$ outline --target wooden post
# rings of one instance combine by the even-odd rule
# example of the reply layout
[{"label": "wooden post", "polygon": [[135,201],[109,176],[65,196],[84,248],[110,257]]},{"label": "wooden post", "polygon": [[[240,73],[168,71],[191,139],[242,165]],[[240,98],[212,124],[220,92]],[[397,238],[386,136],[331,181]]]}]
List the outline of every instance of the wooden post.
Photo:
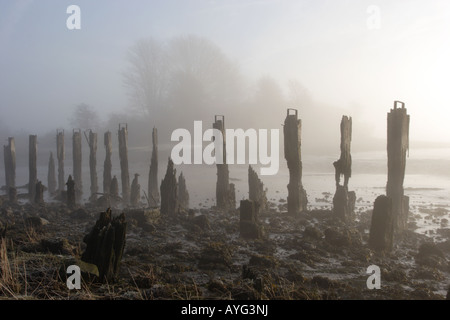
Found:
[{"label": "wooden post", "polygon": [[72,177],[72,175],[69,175],[67,183],[66,182],[67,188],[67,204],[69,208],[74,208],[76,203],[76,198],[75,183]]},{"label": "wooden post", "polygon": [[170,217],[175,217],[175,215],[178,210],[178,200],[176,169],[174,169],[174,165],[173,161],[169,157],[168,161],[167,170],[164,178],[162,182],[160,187],[161,201],[161,208],[160,210],[161,214]]},{"label": "wooden post", "polygon": [[249,195],[249,200],[250,200],[258,204],[260,210],[264,210],[267,209],[267,203],[266,190],[264,189],[264,185],[262,181],[260,179],[257,174],[249,164],[248,173]]},{"label": "wooden post", "polygon": [[[404,102],[394,101],[394,108],[389,111],[387,118],[387,141],[388,169],[388,178],[386,190],[386,195],[392,199],[392,209],[396,231],[401,231],[406,229],[409,210],[409,198],[404,195],[404,190],[403,186],[406,164],[406,155],[409,148],[409,129],[410,117],[407,113]],[[397,108],[397,104],[401,104],[402,108]]]},{"label": "wooden post", "polygon": [[55,164],[52,151],[51,153],[50,151],[50,155],[48,167],[48,177],[47,175],[48,181],[48,189],[49,195],[53,195],[56,191],[56,179],[55,168]]},{"label": "wooden post", "polygon": [[17,189],[14,187],[9,187],[8,192],[9,202],[13,204],[17,203]]},{"label": "wooden post", "polygon": [[[225,210],[232,209],[236,208],[235,194],[234,185],[229,183],[229,172],[228,165],[226,161],[226,144],[225,131],[224,116],[215,115],[215,121],[213,124],[213,128],[221,131],[223,139],[223,164],[217,164],[217,172],[216,195],[216,203],[217,207]],[[221,119],[218,118],[221,117]]]},{"label": "wooden post", "polygon": [[114,205],[119,202],[120,197],[119,196],[119,191],[118,180],[116,176],[114,175],[113,179],[112,177],[109,193],[110,204]]},{"label": "wooden post", "polygon": [[37,136],[35,135],[30,135],[29,138],[29,182],[28,186],[29,196],[30,201],[33,203],[35,199],[36,186],[37,180]]},{"label": "wooden post", "polygon": [[240,237],[247,239],[257,239],[261,238],[262,234],[262,230],[258,220],[258,215],[259,205],[251,200],[240,200]]},{"label": "wooden post", "polygon": [[35,194],[34,203],[37,204],[43,204],[44,202],[43,196],[44,190],[44,188],[41,182],[42,181],[37,180],[35,187]]},{"label": "wooden post", "polygon": [[138,181],[139,174],[136,173],[133,180],[131,185],[130,198],[130,204],[135,207],[139,204],[140,196],[140,185]]},{"label": "wooden post", "polygon": [[124,204],[128,204],[130,197],[130,182],[128,164],[128,151],[127,126],[123,127],[119,123],[119,151],[121,171],[122,191],[122,199]]},{"label": "wooden post", "polygon": [[65,151],[64,142],[64,131],[57,131],[57,149],[58,171],[58,189],[60,192],[64,190],[65,186],[64,170]]},{"label": "wooden post", "polygon": [[73,177],[75,185],[76,202],[80,202],[82,198],[83,189],[82,188],[82,161],[81,132],[80,130],[76,131],[74,128],[73,133]]},{"label": "wooden post", "polygon": [[296,114],[289,114],[292,109],[288,109],[286,118],[284,124],[284,152],[289,171],[288,195],[287,199],[288,209],[288,214],[295,215],[307,209],[307,195],[302,185],[302,172],[301,149],[301,121],[298,117],[298,111],[294,110]]},{"label": "wooden post", "polygon": [[98,187],[98,181],[96,168],[97,160],[96,156],[97,148],[97,133],[92,132],[90,129],[89,134],[89,140],[90,155],[89,159],[90,173],[90,180],[91,184],[90,189],[91,192],[90,201],[94,201],[97,199]]},{"label": "wooden post", "polygon": [[188,192],[186,183],[185,178],[182,172],[181,172],[178,179],[178,200],[180,207],[186,211],[188,211],[189,207],[189,194]]},{"label": "wooden post", "polygon": [[150,207],[157,207],[160,201],[160,197],[158,185],[158,146],[157,129],[153,127],[152,136],[152,151],[150,169],[149,174],[148,185],[149,203]]},{"label": "wooden post", "polygon": [[382,195],[375,200],[370,231],[369,243],[369,247],[375,250],[380,252],[384,251],[387,252],[392,249],[393,244],[394,222],[395,224],[392,208],[393,206],[392,199],[386,196]]},{"label": "wooden post", "polygon": [[104,134],[104,139],[105,153],[106,151],[104,164],[103,179],[103,193],[105,194],[109,194],[111,185],[112,175],[111,171],[112,169],[112,164],[111,160],[112,152],[112,144],[111,133],[112,132],[108,131]]},{"label": "wooden post", "polygon": [[85,236],[83,240],[86,244],[86,248],[81,257],[82,261],[96,265],[99,272],[99,279],[101,283],[116,281],[119,274],[119,270],[126,240],[126,228],[127,224],[123,213],[117,217],[112,217],[111,209],[109,209],[105,212],[100,213],[100,216],[90,233]]},{"label": "wooden post", "polygon": [[[344,221],[351,221],[354,214],[354,209],[356,198],[354,191],[348,191],[348,183],[351,176],[351,167],[352,163],[351,152],[352,128],[352,117],[343,116],[341,121],[340,128],[341,135],[340,150],[341,152],[339,160],[335,161],[333,164],[335,168],[335,175],[336,191],[333,200],[333,211],[334,215]],[[343,185],[340,184],[341,175],[345,176]]]},{"label": "wooden post", "polygon": [[9,137],[8,140],[8,145],[4,147],[4,159],[5,171],[6,187],[9,188],[15,188],[16,168],[16,158],[15,145],[15,141],[13,137]]}]

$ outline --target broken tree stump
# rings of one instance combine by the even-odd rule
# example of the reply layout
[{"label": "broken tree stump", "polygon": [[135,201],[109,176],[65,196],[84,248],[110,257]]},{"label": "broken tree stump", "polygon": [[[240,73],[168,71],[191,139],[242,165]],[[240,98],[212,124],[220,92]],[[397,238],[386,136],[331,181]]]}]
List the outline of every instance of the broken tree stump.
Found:
[{"label": "broken tree stump", "polygon": [[267,201],[266,190],[264,189],[264,185],[263,183],[251,166],[249,164],[248,173],[249,195],[249,200],[253,201],[258,204],[260,210],[264,210],[267,209]]},{"label": "broken tree stump", "polygon": [[160,188],[161,202],[161,206],[160,210],[162,216],[175,217],[178,210],[178,197],[177,186],[176,169],[174,169],[174,165],[172,160],[173,159],[169,158],[166,173],[164,179],[163,178]]},{"label": "broken tree stump", "polygon": [[[223,159],[222,163],[217,163],[217,172],[216,195],[216,204],[218,208],[226,210],[232,209],[236,208],[235,194],[234,185],[229,183],[229,172],[228,165],[226,160],[226,156],[225,121],[224,116],[215,115],[215,121],[213,124],[213,128],[218,130],[222,133],[223,141],[223,151],[222,153]],[[220,120],[219,117],[223,117]]]},{"label": "broken tree stump", "polygon": [[388,252],[392,249],[393,243],[394,228],[394,224],[393,203],[391,198],[384,195],[381,195],[375,200],[370,230],[369,243],[369,247],[377,251],[382,252]]},{"label": "broken tree stump", "polygon": [[103,192],[104,194],[108,194],[110,193],[110,189],[112,177],[112,172],[111,174],[112,166],[111,158],[112,154],[112,145],[111,132],[107,130],[104,135],[105,157],[104,163],[103,180]]},{"label": "broken tree stump", "polygon": [[182,172],[181,172],[179,177],[178,180],[178,201],[179,205],[183,210],[188,211],[189,207],[189,194],[188,192],[186,183],[185,178]]},{"label": "broken tree stump", "polygon": [[130,198],[130,204],[135,207],[139,204],[140,196],[140,185],[138,181],[139,174],[136,173],[133,180],[131,185]]},{"label": "broken tree stump", "polygon": [[36,183],[35,188],[35,194],[34,203],[37,204],[43,204],[44,202],[43,194],[44,192],[44,186],[43,186],[41,181],[38,180]]},{"label": "broken tree stump", "polygon": [[[394,101],[394,108],[390,110],[387,116],[387,145],[388,167],[388,178],[386,190],[386,195],[392,199],[392,209],[394,216],[394,220],[396,231],[406,230],[409,210],[409,198],[404,195],[404,190],[403,186],[406,164],[406,157],[409,146],[409,129],[410,117],[407,113],[404,102]],[[397,104],[401,104],[402,108],[397,108]]]},{"label": "broken tree stump", "polygon": [[[343,115],[340,126],[341,137],[340,148],[341,153],[339,159],[333,163],[335,170],[335,177],[336,191],[333,200],[333,210],[334,216],[344,221],[352,221],[354,214],[354,210],[356,198],[356,194],[352,191],[348,192],[348,185],[351,174],[352,159],[351,154],[352,126],[352,118]],[[343,185],[340,184],[341,176],[344,176],[344,181]]]},{"label": "broken tree stump", "polygon": [[[304,211],[307,209],[307,195],[302,184],[302,172],[301,149],[301,119],[298,119],[298,111],[293,109],[288,109],[286,118],[284,124],[284,152],[289,171],[289,178],[287,203],[288,207],[288,214],[295,215]],[[290,110],[294,110],[296,114],[290,114]]]},{"label": "broken tree stump", "polygon": [[28,189],[30,202],[33,203],[35,199],[35,195],[37,179],[37,136],[35,135],[30,135],[29,138],[29,178]]},{"label": "broken tree stump", "polygon": [[152,151],[150,167],[148,184],[149,206],[152,207],[157,207],[160,201],[160,197],[158,185],[158,146],[157,129],[153,127],[152,136]]},{"label": "broken tree stump", "polygon": [[82,261],[96,265],[98,269],[100,283],[111,282],[116,281],[119,274],[120,265],[126,241],[126,229],[127,225],[124,213],[123,213],[116,217],[112,218],[112,213],[109,207],[106,212],[100,213],[100,216],[90,233],[85,236],[83,240],[86,244],[86,248],[81,257]]},{"label": "broken tree stump", "polygon": [[81,143],[82,139],[80,130],[76,131],[74,128],[73,133],[73,177],[75,185],[76,201],[77,202],[81,201],[83,191],[82,188],[82,147]]},{"label": "broken tree stump", "polygon": [[64,131],[57,131],[57,149],[58,171],[58,191],[63,191],[65,187],[64,168],[65,153],[64,142]]},{"label": "broken tree stump", "polygon": [[74,208],[76,203],[76,196],[75,183],[72,177],[72,175],[69,175],[66,185],[67,185],[67,204],[69,208]]},{"label": "broken tree stump", "polygon": [[5,171],[6,187],[9,188],[14,188],[16,187],[15,183],[16,173],[16,160],[15,141],[13,137],[9,137],[8,140],[8,145],[4,147],[4,159]]},{"label": "broken tree stump", "polygon": [[130,182],[128,164],[128,140],[127,125],[123,128],[119,123],[119,152],[121,172],[122,192],[122,200],[124,204],[128,204],[130,197]]},{"label": "broken tree stump", "polygon": [[260,239],[262,236],[262,228],[258,220],[258,216],[259,206],[258,204],[251,200],[240,200],[240,237],[247,239]]},{"label": "broken tree stump", "polygon": [[98,187],[98,180],[96,168],[97,163],[97,159],[96,155],[97,151],[97,133],[94,133],[91,129],[89,132],[89,140],[88,138],[90,153],[89,157],[90,177],[90,193],[91,191],[90,201],[94,201],[97,199]]},{"label": "broken tree stump", "polygon": [[52,151],[50,154],[48,166],[48,172],[47,179],[48,189],[49,195],[53,195],[56,191],[57,184],[56,179],[55,164]]}]

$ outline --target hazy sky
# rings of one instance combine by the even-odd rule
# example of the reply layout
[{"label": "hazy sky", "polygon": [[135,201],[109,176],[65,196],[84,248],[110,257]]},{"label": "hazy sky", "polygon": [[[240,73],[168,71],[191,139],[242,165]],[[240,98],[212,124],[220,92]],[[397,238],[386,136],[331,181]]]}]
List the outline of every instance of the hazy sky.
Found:
[{"label": "hazy sky", "polygon": [[[411,139],[449,142],[450,138],[450,91],[448,83],[450,72],[450,1],[400,0],[372,1],[350,0],[278,1],[274,0],[260,1],[233,0],[211,1],[191,0],[151,1],[97,0],[93,1],[31,0],[2,0],[0,4],[0,99],[1,123],[31,133],[45,128],[52,130],[67,123],[67,119],[75,105],[85,102],[105,114],[123,109],[129,104],[120,74],[126,67],[125,52],[136,40],[151,36],[164,40],[182,34],[193,34],[208,38],[217,44],[228,56],[237,61],[243,73],[253,79],[269,73],[283,85],[291,78],[298,79],[312,94],[315,99],[335,108],[345,108],[355,121],[370,121],[378,127],[375,133],[386,136],[386,115],[395,100],[404,101],[411,117]],[[67,30],[67,6],[75,4],[81,8],[81,30]],[[374,16],[379,9],[379,28],[371,28]]]}]

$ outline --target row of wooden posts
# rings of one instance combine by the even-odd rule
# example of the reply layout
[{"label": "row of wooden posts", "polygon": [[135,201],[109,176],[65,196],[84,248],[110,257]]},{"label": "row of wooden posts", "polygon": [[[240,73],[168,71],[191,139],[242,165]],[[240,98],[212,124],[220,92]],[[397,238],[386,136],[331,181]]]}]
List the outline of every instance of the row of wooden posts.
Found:
[{"label": "row of wooden posts", "polygon": [[[388,178],[385,196],[381,196],[375,201],[371,229],[370,245],[381,250],[391,250],[393,234],[406,228],[409,205],[409,198],[404,195],[403,185],[406,162],[406,155],[409,145],[409,116],[403,102],[395,101],[387,117]],[[150,207],[160,206],[162,214],[174,215],[180,208],[187,209],[189,205],[189,197],[184,176],[180,174],[178,181],[173,162],[169,159],[165,176],[158,189],[158,149],[157,128],[152,131],[152,152],[149,175],[147,200]],[[307,194],[302,184],[301,133],[302,123],[298,116],[298,110],[288,109],[284,124],[284,153],[289,171],[287,210],[292,216],[307,210]],[[349,191],[348,186],[351,175],[351,161],[352,118],[343,115],[340,127],[341,133],[340,158],[334,162],[336,190],[333,200],[333,214],[346,222],[353,220],[356,196],[354,191]],[[81,163],[81,130],[73,130],[73,174],[66,184],[64,174],[64,131],[57,131],[57,148],[58,174],[56,186],[55,164],[52,153],[50,154],[48,176],[48,190],[50,194],[64,191],[66,185],[68,190],[74,188],[73,202],[80,199],[82,194]],[[139,201],[140,188],[136,174],[130,189],[130,182],[128,162],[128,138],[127,125],[119,124],[119,152],[121,173],[122,195],[121,201],[125,204],[135,204]],[[263,184],[254,170],[249,166],[248,178],[249,186],[249,200],[255,204],[240,203],[242,220],[250,221],[251,228],[256,227],[251,224],[257,222],[257,211],[267,209],[267,200]],[[216,203],[218,208],[227,210],[236,208],[235,185],[229,182],[229,171],[225,151],[223,164],[217,164]],[[44,189],[41,182],[37,180],[36,160],[37,156],[37,136],[29,135],[29,177],[28,190],[31,201],[41,202]],[[118,197],[118,185],[116,177],[111,176],[111,164],[112,150],[111,131],[104,134],[105,155],[103,177],[103,196]],[[10,137],[4,149],[5,174],[7,189],[12,199],[16,196],[15,185],[15,139]],[[96,165],[97,133],[90,131],[87,137],[90,150],[89,158],[91,185],[91,201],[95,201],[99,193],[98,189]],[[220,130],[225,138],[225,116],[215,116],[213,128]],[[226,150],[226,142],[224,138],[222,150]],[[253,210],[250,214],[241,210]],[[341,176],[345,179],[341,185]]]}]

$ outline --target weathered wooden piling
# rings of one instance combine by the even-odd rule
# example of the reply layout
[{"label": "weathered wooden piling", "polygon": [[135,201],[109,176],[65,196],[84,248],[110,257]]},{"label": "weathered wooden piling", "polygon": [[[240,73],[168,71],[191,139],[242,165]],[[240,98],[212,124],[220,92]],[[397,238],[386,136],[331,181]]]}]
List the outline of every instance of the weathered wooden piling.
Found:
[{"label": "weathered wooden piling", "polygon": [[258,215],[259,207],[258,203],[251,200],[240,200],[240,237],[247,239],[257,239],[261,238],[262,234],[262,229],[260,224],[258,220]]},{"label": "weathered wooden piling", "polygon": [[223,139],[223,153],[222,151],[223,159],[223,164],[218,163],[217,166],[216,200],[217,207],[225,210],[232,209],[236,209],[235,191],[234,184],[229,184],[229,172],[228,165],[226,159],[226,149],[225,120],[224,116],[215,115],[215,121],[213,124],[213,128],[221,131]]},{"label": "weathered wooden piling", "polygon": [[377,251],[382,252],[389,252],[392,248],[393,244],[394,226],[393,202],[391,198],[385,195],[381,195],[375,200],[370,230],[369,243],[369,247]]},{"label": "weathered wooden piling", "polygon": [[158,144],[157,129],[153,127],[152,136],[152,150],[150,167],[148,183],[148,191],[149,203],[150,207],[157,207],[160,201],[160,197],[158,185]]},{"label": "weathered wooden piling", "polygon": [[109,194],[111,185],[112,175],[111,170],[112,172],[112,164],[111,160],[112,152],[112,145],[111,132],[107,131],[104,135],[105,157],[104,163],[103,178],[103,193],[105,194]]},{"label": "weathered wooden piling", "polygon": [[178,179],[178,198],[179,206],[183,209],[187,211],[189,208],[189,194],[188,192],[185,178],[182,172],[181,172]]},{"label": "weathered wooden piling", "polygon": [[[306,210],[307,208],[307,195],[302,184],[302,172],[301,149],[301,119],[298,119],[298,111],[293,109],[288,109],[286,118],[284,124],[284,152],[289,171],[289,178],[287,203],[288,207],[288,214],[295,215]],[[295,114],[290,114],[290,110],[294,110]]]},{"label": "weathered wooden piling", "polygon": [[[388,167],[388,178],[386,190],[386,195],[392,199],[392,209],[394,216],[394,220],[396,231],[401,231],[406,229],[409,210],[409,198],[404,195],[404,190],[403,185],[405,173],[407,152],[409,148],[409,129],[410,117],[407,113],[404,102],[394,101],[394,108],[387,114],[387,145]],[[402,108],[397,108],[397,104],[401,104]]]},{"label": "weathered wooden piling", "polygon": [[258,176],[255,170],[249,164],[248,173],[249,195],[249,200],[253,201],[258,204],[260,210],[264,210],[267,209],[267,204],[268,204],[267,200],[266,191],[264,188],[264,184]]},{"label": "weathered wooden piling", "polygon": [[81,130],[75,130],[74,128],[73,133],[73,177],[75,185],[76,201],[77,202],[81,201],[83,192],[82,187],[82,159]]},{"label": "weathered wooden piling", "polygon": [[111,181],[110,189],[110,193],[111,197],[115,199],[117,202],[117,200],[119,197],[119,191],[118,180],[116,176],[114,175]]},{"label": "weathered wooden piling", "polygon": [[96,155],[97,151],[97,133],[94,133],[91,129],[89,132],[89,140],[88,138],[90,153],[89,157],[90,177],[90,183],[91,181],[90,190],[91,194],[90,199],[90,201],[94,201],[97,199],[98,187],[98,181],[96,165],[97,165],[97,159]]},{"label": "weathered wooden piling", "polygon": [[169,158],[166,173],[164,179],[163,178],[160,188],[161,202],[161,206],[160,210],[162,216],[175,217],[178,210],[178,195],[177,186],[176,169],[174,168],[174,164],[171,158]]},{"label": "weathered wooden piling", "polygon": [[37,177],[37,136],[35,135],[29,135],[29,181],[28,186],[29,198],[32,203],[34,202],[36,189]]},{"label": "weathered wooden piling", "polygon": [[123,128],[119,123],[119,152],[121,172],[122,192],[122,200],[124,204],[128,204],[130,197],[130,182],[128,164],[128,141],[127,124]]},{"label": "weathered wooden piling", "polygon": [[5,171],[6,187],[9,188],[14,188],[16,187],[15,183],[16,173],[16,160],[15,141],[13,137],[9,137],[8,140],[8,145],[4,147],[4,161]]},{"label": "weathered wooden piling", "polygon": [[44,202],[43,194],[44,192],[44,186],[43,186],[41,181],[37,180],[35,187],[35,192],[34,203],[37,204],[43,204]]},{"label": "weathered wooden piling", "polygon": [[[335,216],[344,221],[351,221],[353,217],[356,198],[356,195],[354,191],[348,191],[348,185],[352,170],[351,169],[352,164],[351,151],[352,129],[352,118],[347,116],[343,116],[340,125],[341,138],[340,147],[341,154],[339,159],[333,163],[335,170],[335,177],[336,191],[333,200],[333,212]],[[344,176],[344,181],[343,185],[340,184],[341,176]]]},{"label": "weathered wooden piling", "polygon": [[82,261],[96,265],[99,273],[99,279],[102,283],[116,281],[118,276],[122,257],[126,241],[126,230],[127,224],[124,213],[123,213],[113,219],[111,209],[109,209],[105,212],[100,213],[100,216],[90,233],[85,236],[83,240],[86,244],[86,248],[81,257]]},{"label": "weathered wooden piling", "polygon": [[56,179],[55,164],[52,151],[50,154],[48,166],[48,173],[47,177],[48,191],[50,195],[53,195],[56,191],[57,184]]},{"label": "weathered wooden piling", "polygon": [[70,174],[66,183],[67,187],[67,204],[69,208],[74,208],[76,203],[76,196],[75,183],[71,175]]},{"label": "weathered wooden piling", "polygon": [[136,173],[133,180],[131,185],[130,198],[130,202],[131,206],[136,206],[139,204],[140,196],[140,185],[138,180],[139,174]]},{"label": "weathered wooden piling", "polygon": [[58,171],[58,191],[63,191],[65,187],[64,168],[65,153],[64,140],[64,131],[57,131],[57,149]]},{"label": "weathered wooden piling", "polygon": [[8,196],[9,202],[14,204],[17,203],[17,189],[14,187],[9,187],[8,190]]}]

